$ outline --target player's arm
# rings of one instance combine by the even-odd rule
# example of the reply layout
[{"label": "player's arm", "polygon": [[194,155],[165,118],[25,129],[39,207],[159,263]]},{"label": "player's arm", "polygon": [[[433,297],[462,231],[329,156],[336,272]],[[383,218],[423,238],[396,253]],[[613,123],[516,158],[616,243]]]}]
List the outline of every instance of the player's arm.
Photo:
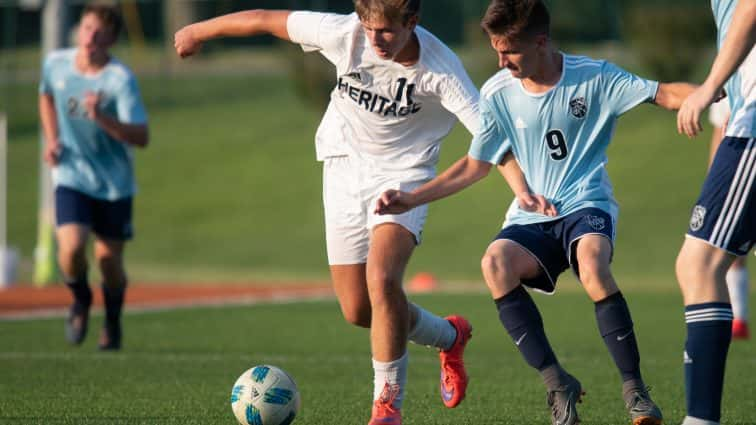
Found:
[{"label": "player's arm", "polygon": [[659,83],[658,89],[655,97],[653,103],[667,110],[678,110],[688,96],[695,91],[698,86],[693,84],[682,82],[674,82],[670,83]]},{"label": "player's arm", "polygon": [[678,113],[678,120],[677,124],[678,132],[692,137],[702,130],[700,119],[702,113],[716,99],[717,95],[725,83],[736,70],[753,48],[756,41],[756,0],[740,0],[735,8],[729,29],[705,82],[692,94],[685,100]]},{"label": "player's arm", "polygon": [[59,138],[57,117],[54,104],[54,99],[52,95],[47,93],[43,93],[39,95],[38,109],[44,137],[45,145],[43,153],[43,157],[46,163],[51,166],[57,165],[60,152],[60,143]]},{"label": "player's arm", "polygon": [[100,98],[99,94],[93,93],[86,93],[84,101],[84,106],[87,112],[87,116],[91,119],[102,129],[113,138],[124,143],[139,147],[146,147],[149,141],[149,134],[147,124],[133,124],[120,122],[119,120],[102,112],[99,106]]},{"label": "player's arm", "polygon": [[434,179],[411,192],[404,192],[396,190],[389,190],[383,193],[376,203],[375,214],[399,214],[421,205],[446,197],[458,192],[485,177],[490,171],[492,164],[466,155],[455,163]]},{"label": "player's arm", "polygon": [[553,217],[557,215],[557,210],[544,196],[532,194],[530,188],[522,171],[512,152],[508,152],[497,167],[499,171],[507,182],[518,201],[520,208],[526,211],[538,213]]},{"label": "player's arm", "polygon": [[203,42],[217,38],[232,37],[245,37],[265,34],[269,34],[286,41],[290,41],[287,26],[287,18],[291,12],[287,10],[265,10],[259,9],[233,13],[188,25],[176,32],[174,39],[174,45],[179,57],[188,57],[198,52]]}]

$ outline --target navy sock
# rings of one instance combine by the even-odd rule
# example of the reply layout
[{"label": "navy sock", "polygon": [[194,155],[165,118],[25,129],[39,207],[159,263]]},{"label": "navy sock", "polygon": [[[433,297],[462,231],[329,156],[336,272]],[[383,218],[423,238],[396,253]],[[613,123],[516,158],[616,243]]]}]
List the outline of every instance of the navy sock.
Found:
[{"label": "navy sock", "polygon": [[115,324],[119,323],[124,302],[125,287],[118,287],[114,288],[106,286],[103,282],[102,291],[104,300],[106,321],[111,324]]},{"label": "navy sock", "polygon": [[618,292],[602,300],[595,303],[595,313],[599,331],[621,375],[623,382],[632,380],[641,382],[640,361],[639,351],[633,328],[633,324],[628,306],[621,292]]},{"label": "navy sock", "polygon": [[72,292],[74,299],[74,308],[83,308],[88,309],[92,303],[92,292],[88,282],[88,278],[86,274],[85,275],[72,279],[68,279],[64,282]]},{"label": "navy sock", "polygon": [[721,302],[712,302],[685,306],[685,315],[687,327],[687,338],[685,344],[684,368],[685,372],[687,415],[696,418],[719,422],[721,413],[721,400],[724,377],[726,358],[731,339],[731,330],[733,315],[730,303]]},{"label": "navy sock", "polygon": [[557,363],[556,358],[545,334],[542,318],[533,300],[524,287],[519,287],[502,297],[495,300],[500,320],[515,343],[528,364],[540,371]]}]

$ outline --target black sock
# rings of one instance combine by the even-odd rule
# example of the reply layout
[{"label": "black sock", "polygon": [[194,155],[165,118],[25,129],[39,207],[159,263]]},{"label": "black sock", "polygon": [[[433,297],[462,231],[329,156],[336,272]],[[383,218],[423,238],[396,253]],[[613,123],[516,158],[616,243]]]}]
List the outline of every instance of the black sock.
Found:
[{"label": "black sock", "polygon": [[115,288],[106,286],[103,282],[102,291],[104,300],[106,321],[108,323],[115,324],[119,323],[124,302],[125,287],[117,287]]},{"label": "black sock", "polygon": [[599,331],[621,375],[623,382],[633,380],[641,383],[640,358],[637,343],[633,329],[633,324],[628,306],[620,291],[608,297],[595,303],[595,313]]},{"label": "black sock", "polygon": [[88,309],[92,303],[92,292],[88,282],[87,274],[86,273],[81,276],[73,279],[67,279],[65,283],[71,291],[74,298],[74,308],[79,308]]},{"label": "black sock", "polygon": [[686,306],[685,313],[687,328],[684,362],[686,391],[687,415],[695,418],[719,422],[721,414],[721,401],[727,353],[731,341],[732,311],[730,303],[712,302]]},{"label": "black sock", "polygon": [[542,318],[533,300],[524,287],[519,286],[514,290],[502,297],[495,300],[500,320],[515,343],[528,364],[537,370],[542,371],[550,366],[558,364],[556,358],[545,334]]}]

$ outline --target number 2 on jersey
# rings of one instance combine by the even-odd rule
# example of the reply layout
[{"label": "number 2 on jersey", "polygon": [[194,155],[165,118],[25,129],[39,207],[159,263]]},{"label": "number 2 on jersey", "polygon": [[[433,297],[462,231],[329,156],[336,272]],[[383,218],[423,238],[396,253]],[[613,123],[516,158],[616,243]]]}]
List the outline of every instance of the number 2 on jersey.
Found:
[{"label": "number 2 on jersey", "polygon": [[550,155],[552,159],[559,161],[565,159],[568,152],[565,138],[561,130],[555,129],[547,132],[546,137],[546,142],[551,151]]}]

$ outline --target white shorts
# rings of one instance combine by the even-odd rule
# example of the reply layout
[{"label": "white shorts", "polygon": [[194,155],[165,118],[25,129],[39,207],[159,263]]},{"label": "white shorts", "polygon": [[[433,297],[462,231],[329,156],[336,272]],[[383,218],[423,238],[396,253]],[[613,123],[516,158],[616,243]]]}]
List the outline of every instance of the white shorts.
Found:
[{"label": "white shorts", "polygon": [[385,190],[394,189],[410,191],[430,180],[430,176],[421,180],[403,181],[400,176],[383,174],[349,156],[327,157],[323,164],[323,198],[325,213],[326,241],[329,265],[364,264],[367,260],[372,228],[383,223],[396,223],[404,227],[414,235],[416,243],[419,244],[428,209],[427,205],[419,206],[406,213],[397,215],[378,215],[374,213],[377,200]]}]

